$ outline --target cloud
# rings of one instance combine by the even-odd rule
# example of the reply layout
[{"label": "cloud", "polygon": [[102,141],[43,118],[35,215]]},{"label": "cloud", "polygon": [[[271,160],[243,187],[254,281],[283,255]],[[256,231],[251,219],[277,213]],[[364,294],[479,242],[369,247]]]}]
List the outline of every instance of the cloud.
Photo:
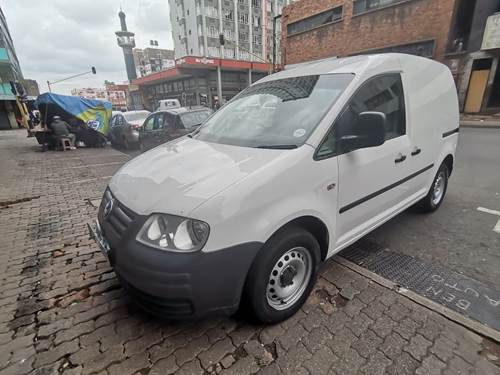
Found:
[{"label": "cloud", "polygon": [[120,28],[118,13],[121,5],[126,15],[128,29],[136,34],[136,43],[139,48],[147,47],[151,39],[158,40],[161,48],[173,48],[168,4],[167,0],[87,0],[83,1],[51,0],[38,1],[24,0],[3,0],[2,8],[7,20],[24,76],[38,81],[42,92],[47,90],[46,81],[54,81],[71,75],[90,70],[90,66],[95,66],[98,73],[58,84],[53,86],[53,91],[68,95],[73,87],[102,87],[104,80],[122,82],[127,80],[122,50],[117,46],[114,32]]}]

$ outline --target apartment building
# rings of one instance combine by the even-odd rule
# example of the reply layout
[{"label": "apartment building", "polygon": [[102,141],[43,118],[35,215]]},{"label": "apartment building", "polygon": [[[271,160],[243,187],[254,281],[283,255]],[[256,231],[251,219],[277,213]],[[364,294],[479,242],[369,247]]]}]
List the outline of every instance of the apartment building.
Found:
[{"label": "apartment building", "polygon": [[12,92],[10,82],[23,82],[23,76],[12,38],[2,9],[0,7],[0,129],[9,129],[17,127],[16,117],[20,117],[15,97]]},{"label": "apartment building", "polygon": [[[173,35],[176,59],[188,56],[194,56],[212,58],[233,59],[247,61],[272,61],[275,42],[275,25],[283,6],[288,4],[291,0],[169,0],[171,22],[173,26]],[[227,43],[221,48],[219,41],[219,34],[224,34]]]}]

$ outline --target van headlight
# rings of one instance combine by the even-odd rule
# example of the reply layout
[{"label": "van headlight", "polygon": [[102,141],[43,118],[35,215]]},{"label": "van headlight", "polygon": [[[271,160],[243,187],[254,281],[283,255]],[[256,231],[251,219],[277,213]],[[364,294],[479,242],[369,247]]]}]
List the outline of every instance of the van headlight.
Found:
[{"label": "van headlight", "polygon": [[149,246],[164,250],[180,252],[193,252],[202,249],[208,239],[209,231],[209,227],[207,223],[201,221],[172,215],[162,214],[155,214],[150,216],[136,237],[137,241]]}]

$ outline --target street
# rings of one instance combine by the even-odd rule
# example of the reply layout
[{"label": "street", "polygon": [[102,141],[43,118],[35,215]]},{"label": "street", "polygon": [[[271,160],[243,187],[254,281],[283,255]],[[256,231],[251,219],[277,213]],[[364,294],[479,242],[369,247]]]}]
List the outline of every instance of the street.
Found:
[{"label": "street", "polygon": [[500,233],[492,231],[500,217],[476,210],[480,207],[496,210],[500,209],[500,129],[485,129],[463,128],[460,131],[460,138],[455,165],[449,184],[446,198],[439,210],[430,215],[422,215],[410,210],[399,215],[367,236],[370,239],[396,252],[413,256],[430,263],[436,262],[446,267],[489,285],[500,291]]},{"label": "street", "polygon": [[[315,289],[303,308],[289,320],[274,326],[255,325],[243,311],[230,318],[206,319],[200,322],[169,322],[150,316],[138,308],[121,288],[106,260],[87,233],[86,224],[94,220],[101,195],[110,177],[130,156],[112,149],[80,149],[70,152],[39,152],[39,146],[22,131],[0,132],[0,177],[2,181],[0,193],[0,234],[4,243],[0,255],[0,374],[134,374],[254,374],[349,374],[460,373],[499,374],[500,344],[478,334],[344,266],[334,259],[325,262]],[[380,241],[393,251],[409,253],[422,259],[435,261],[464,272],[494,287],[498,286],[498,256],[493,253],[498,246],[498,234],[492,231],[496,217],[475,210],[477,205],[495,209],[495,190],[500,186],[491,171],[497,151],[493,146],[498,141],[499,131],[463,129],[457,164],[443,208],[431,216],[422,216],[410,211],[395,218],[370,236],[371,241]],[[465,178],[474,174],[480,180],[481,190]]]}]

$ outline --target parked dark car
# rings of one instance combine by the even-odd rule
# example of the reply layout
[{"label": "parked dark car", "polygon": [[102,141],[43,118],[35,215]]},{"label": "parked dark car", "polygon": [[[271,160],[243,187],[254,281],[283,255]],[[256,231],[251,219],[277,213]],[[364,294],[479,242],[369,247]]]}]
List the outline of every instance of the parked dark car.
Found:
[{"label": "parked dark car", "polygon": [[150,115],[145,121],[141,129],[139,137],[139,147],[142,153],[161,144],[180,137],[193,131],[199,126],[212,114],[212,110],[207,108],[187,109],[189,108],[178,108],[169,110],[156,112]]},{"label": "parked dark car", "polygon": [[148,111],[140,110],[138,111],[119,112],[113,113],[110,123],[110,131],[108,137],[113,145],[122,146],[126,149],[129,149],[133,147],[137,147],[139,136],[139,131],[145,119],[151,113]]}]

